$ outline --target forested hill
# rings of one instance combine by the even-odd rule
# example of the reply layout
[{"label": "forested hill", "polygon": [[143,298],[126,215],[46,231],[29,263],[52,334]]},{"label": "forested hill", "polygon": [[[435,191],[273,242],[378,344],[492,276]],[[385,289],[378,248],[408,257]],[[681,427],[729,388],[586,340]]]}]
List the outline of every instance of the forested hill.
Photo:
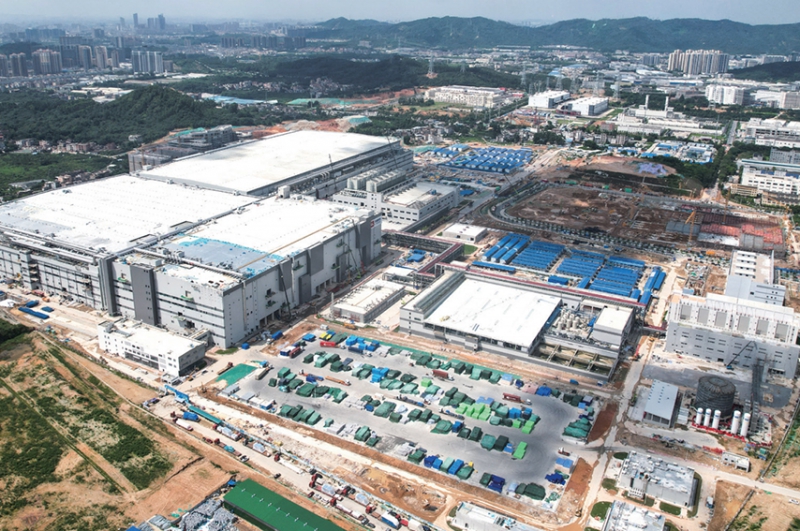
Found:
[{"label": "forested hill", "polygon": [[767,82],[792,82],[800,80],[800,62],[795,61],[791,62],[771,63],[732,71],[731,74],[736,78]]},{"label": "forested hill", "polygon": [[250,114],[233,106],[218,107],[212,102],[200,102],[169,88],[153,85],[139,89],[110,103],[100,104],[88,99],[65,101],[44,93],[36,92],[13,94],[0,94],[0,129],[9,139],[32,138],[54,141],[69,139],[78,142],[88,142],[125,144],[130,134],[141,134],[146,142],[162,137],[173,129],[192,127],[210,127],[226,123],[234,125],[251,125],[253,120]]},{"label": "forested hill", "polygon": [[636,52],[668,52],[678,49],[718,49],[730,53],[762,53],[785,54],[800,51],[800,24],[766,25],[751,25],[727,20],[675,19],[660,21],[642,17],[626,19],[605,19],[594,21],[583,19],[575,19],[538,27],[524,27],[480,17],[473,18],[443,17],[391,24],[368,20],[333,19],[319,24],[307,36],[311,38],[332,38],[350,40],[368,40],[375,44],[453,48],[491,47],[499,45],[537,46],[556,45],[569,45],[587,47],[602,51],[625,50]]}]

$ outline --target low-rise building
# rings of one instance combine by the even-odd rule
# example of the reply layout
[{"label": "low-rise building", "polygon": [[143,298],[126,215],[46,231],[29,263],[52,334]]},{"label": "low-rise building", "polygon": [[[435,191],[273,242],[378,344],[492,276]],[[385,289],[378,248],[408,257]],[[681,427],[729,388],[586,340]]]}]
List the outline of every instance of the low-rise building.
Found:
[{"label": "low-rise building", "polygon": [[618,486],[627,491],[629,497],[641,499],[652,497],[679,507],[692,507],[696,485],[693,469],[633,451],[625,460],[620,470]]},{"label": "low-rise building", "polygon": [[186,374],[204,357],[208,341],[201,341],[196,337],[203,337],[203,331],[198,332],[192,338],[182,336],[132,320],[119,319],[114,321],[104,321],[98,325],[98,343],[100,348],[106,352],[116,355],[157,370],[162,373],[175,377]]},{"label": "low-rise building", "polygon": [[443,231],[443,238],[473,243],[478,243],[486,234],[488,230],[484,227],[455,223]]},{"label": "low-rise building", "polygon": [[501,89],[482,87],[477,87],[453,85],[449,86],[432,88],[425,92],[425,97],[436,102],[456,104],[479,108],[492,108],[500,104],[505,95],[505,91]]},{"label": "low-rise building", "polygon": [[331,311],[333,317],[337,319],[345,319],[360,323],[369,323],[403,297],[405,293],[405,286],[401,284],[374,278],[350,292],[333,304]]},{"label": "low-rise building", "polygon": [[608,108],[608,98],[598,97],[586,97],[575,100],[564,105],[564,108],[569,108],[566,110],[571,110],[578,113],[582,116],[594,116],[604,113]]},{"label": "low-rise building", "polygon": [[646,404],[645,404],[643,421],[662,427],[671,428],[674,423],[680,403],[680,393],[678,387],[658,380],[654,380],[649,392]]},{"label": "low-rise building", "polygon": [[648,510],[643,507],[630,504],[620,501],[614,501],[604,524],[602,531],[663,531],[665,528],[666,520],[664,515]]},{"label": "low-rise building", "polygon": [[744,141],[761,145],[788,148],[800,148],[800,122],[794,121],[788,121],[777,119],[769,119],[751,118],[744,126]]},{"label": "low-rise building", "polygon": [[548,109],[554,108],[560,103],[564,102],[570,98],[570,93],[567,91],[548,91],[544,92],[538,93],[529,96],[528,105],[530,107]]}]

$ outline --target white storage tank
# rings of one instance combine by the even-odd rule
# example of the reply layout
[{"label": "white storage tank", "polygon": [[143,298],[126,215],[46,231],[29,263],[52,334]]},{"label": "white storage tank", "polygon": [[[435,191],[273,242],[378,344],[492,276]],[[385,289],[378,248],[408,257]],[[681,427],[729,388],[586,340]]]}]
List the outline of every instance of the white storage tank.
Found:
[{"label": "white storage tank", "polygon": [[708,427],[710,427],[711,423],[712,415],[712,409],[708,407],[705,411],[703,426]]},{"label": "white storage tank", "polygon": [[714,413],[712,427],[714,429],[718,431],[721,418],[721,411],[717,409]]},{"label": "white storage tank", "polygon": [[750,423],[751,419],[751,414],[749,413],[745,413],[743,419],[740,435],[741,436],[746,438],[748,436]]},{"label": "white storage tank", "polygon": [[703,408],[698,408],[696,413],[695,422],[696,425],[701,425],[703,420],[703,416],[704,410]]},{"label": "white storage tank", "polygon": [[738,411],[734,411],[733,417],[730,429],[731,434],[736,435],[739,431],[741,420],[741,412],[737,410]]}]

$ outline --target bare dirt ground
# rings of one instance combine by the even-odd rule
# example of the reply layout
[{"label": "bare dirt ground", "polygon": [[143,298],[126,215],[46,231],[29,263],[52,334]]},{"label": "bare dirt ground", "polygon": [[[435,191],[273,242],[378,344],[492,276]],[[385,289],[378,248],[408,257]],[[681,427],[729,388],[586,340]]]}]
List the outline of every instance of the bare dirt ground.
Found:
[{"label": "bare dirt ground", "polygon": [[559,503],[557,511],[559,520],[563,522],[568,521],[574,517],[576,510],[582,506],[590,484],[594,467],[587,462],[583,458],[579,458],[561,499]]},{"label": "bare dirt ground", "polygon": [[714,497],[715,505],[714,514],[708,526],[708,531],[723,531],[728,524],[734,517],[741,506],[750,488],[745,486],[724,481],[717,481]]},{"label": "bare dirt ground", "polygon": [[596,440],[605,438],[614,422],[618,411],[618,404],[615,402],[608,401],[603,409],[600,411],[589,435],[588,442],[592,442]]},{"label": "bare dirt ground", "polygon": [[666,232],[667,221],[685,221],[687,214],[679,211],[657,208],[650,196],[644,200],[605,192],[601,189],[576,186],[571,187],[550,188],[517,204],[509,210],[509,214],[523,218],[558,224],[574,229],[597,228],[615,236],[653,242],[656,236],[658,241],[669,243],[681,243],[686,241],[686,236]]},{"label": "bare dirt ground", "polygon": [[737,531],[788,531],[794,520],[800,518],[800,505],[790,503],[786,497],[757,490],[733,524],[731,528]]},{"label": "bare dirt ground", "polygon": [[[642,163],[647,163],[642,159],[625,158],[613,156],[600,156],[593,157],[590,163],[586,165],[580,166],[580,170],[615,172],[638,176],[653,175],[653,174],[642,170]],[[666,176],[676,173],[675,169],[665,165],[661,165],[666,172]]]}]

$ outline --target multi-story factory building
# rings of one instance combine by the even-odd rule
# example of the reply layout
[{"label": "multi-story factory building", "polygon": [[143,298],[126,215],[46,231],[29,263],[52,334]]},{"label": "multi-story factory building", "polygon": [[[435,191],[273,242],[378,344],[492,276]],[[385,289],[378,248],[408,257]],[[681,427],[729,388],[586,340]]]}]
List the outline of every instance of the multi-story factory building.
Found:
[{"label": "multi-story factory building", "polygon": [[623,489],[628,491],[628,496],[633,498],[644,499],[651,497],[682,507],[691,507],[694,503],[696,484],[693,469],[636,452],[631,452],[623,464],[620,471],[618,485]]},{"label": "multi-story factory building", "polygon": [[430,89],[424,94],[426,98],[437,102],[457,104],[478,108],[492,108],[501,104],[505,95],[505,91],[501,89],[481,87],[477,87],[453,85],[453,86],[438,87]]},{"label": "multi-story factory building", "polygon": [[[259,332],[270,320],[312,300],[327,288],[354,276],[380,253],[381,214],[366,207],[343,205],[315,199],[315,195],[325,196],[345,187],[347,175],[387,166],[387,159],[405,159],[405,153],[393,154],[398,145],[358,135],[316,133],[311,136],[326,154],[307,158],[310,136],[291,133],[177,161],[138,176],[119,176],[40,194],[0,206],[0,276],[20,282],[26,289],[36,289],[118,315],[192,335],[207,329],[213,342],[227,347]],[[303,196],[291,194],[293,187],[309,191]],[[209,165],[200,159],[209,155]]]},{"label": "multi-story factory building", "polygon": [[676,296],[669,308],[666,350],[725,364],[733,363],[751,369],[759,360],[771,372],[793,377],[796,371],[800,347],[795,343],[800,325],[800,317],[790,308],[768,303],[716,294],[709,294],[705,297],[685,295]]}]

